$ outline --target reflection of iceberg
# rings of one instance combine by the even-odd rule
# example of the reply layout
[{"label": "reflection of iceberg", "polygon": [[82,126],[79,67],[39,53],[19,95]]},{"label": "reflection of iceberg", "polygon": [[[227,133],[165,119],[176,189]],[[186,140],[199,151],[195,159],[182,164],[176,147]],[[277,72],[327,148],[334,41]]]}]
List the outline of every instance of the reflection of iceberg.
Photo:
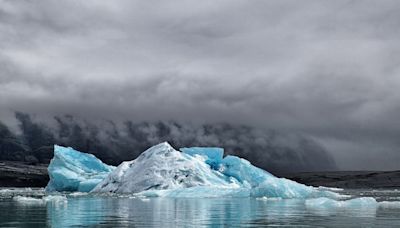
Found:
[{"label": "reflection of iceberg", "polygon": [[263,221],[260,221],[260,217],[271,224],[281,224],[283,219],[286,221],[293,221],[300,219],[304,216],[304,205],[300,201],[294,200],[280,201],[268,203],[258,201],[252,198],[246,198],[239,200],[234,200],[227,198],[210,199],[188,198],[171,199],[169,198],[153,198],[145,201],[140,198],[130,197],[68,197],[68,203],[59,208],[54,204],[47,204],[47,210],[48,222],[51,227],[139,227],[147,226],[150,227],[235,227],[240,225],[253,227],[258,225],[263,226]]},{"label": "reflection of iceberg", "polygon": [[[68,227],[72,226],[93,227],[141,227],[145,226],[154,227],[251,227],[277,226],[290,227],[296,226],[327,227],[335,226],[344,227],[343,219],[347,219],[351,216],[356,219],[362,218],[363,222],[356,225],[369,226],[378,217],[387,212],[380,210],[380,206],[375,208],[373,201],[369,198],[351,201],[352,200],[343,201],[343,206],[338,209],[334,206],[325,208],[313,207],[311,200],[294,199],[280,200],[258,200],[254,198],[241,198],[240,200],[228,198],[150,198],[133,197],[129,195],[114,197],[68,197],[68,203],[58,209],[47,204],[48,213],[52,227]],[[331,217],[319,217],[322,216],[335,216],[333,221]],[[330,201],[335,204],[335,199]],[[395,221],[392,226],[396,227]]]},{"label": "reflection of iceberg", "polygon": [[79,197],[72,198],[68,197],[68,203],[64,204],[46,204],[48,224],[50,224],[50,227],[92,227],[102,222],[107,214],[106,208],[113,208],[110,204],[110,200],[104,199],[89,198]]},{"label": "reflection of iceberg", "polygon": [[307,186],[282,178],[278,178],[269,173],[250,164],[247,160],[234,156],[227,156],[223,159],[223,148],[203,148],[199,147],[183,148],[181,152],[174,149],[167,143],[161,143],[143,152],[137,159],[120,164],[116,169],[103,163],[93,156],[75,151],[70,148],[55,147],[55,157],[50,165],[49,170],[51,180],[47,189],[54,190],[105,192],[122,193],[138,193],[147,196],[192,197],[216,197],[220,196],[241,197],[260,197],[265,196],[270,197],[293,198],[328,197],[337,197],[336,193]]},{"label": "reflection of iceberg", "polygon": [[115,167],[106,165],[94,156],[91,154],[82,153],[71,148],[67,148],[55,145],[54,148],[54,156],[50,163],[48,170],[50,180],[46,188],[47,191],[80,191],[87,192],[91,190],[111,172]]}]

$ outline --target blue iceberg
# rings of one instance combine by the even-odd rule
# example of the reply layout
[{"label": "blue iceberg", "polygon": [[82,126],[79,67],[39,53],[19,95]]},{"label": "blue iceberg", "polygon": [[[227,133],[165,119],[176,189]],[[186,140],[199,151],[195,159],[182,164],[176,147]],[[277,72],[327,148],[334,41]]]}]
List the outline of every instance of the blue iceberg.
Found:
[{"label": "blue iceberg", "polygon": [[48,167],[48,171],[50,180],[46,188],[47,191],[72,191],[89,192],[110,173],[115,169],[115,167],[107,165],[97,158],[94,155],[80,152],[73,149],[55,145],[54,148],[54,156]]},{"label": "blue iceberg", "polygon": [[69,148],[55,146],[55,155],[49,167],[50,181],[47,187],[48,190],[63,191],[76,191],[105,193],[124,193],[158,197],[251,197],[296,198],[315,198],[319,197],[338,198],[338,194],[333,192],[308,186],[286,179],[276,177],[266,171],[254,166],[247,160],[234,156],[224,156],[223,148],[207,147],[200,147],[182,148],[181,151],[176,150],[166,142],[150,147],[134,160],[121,163],[118,167],[108,166],[92,155],[79,152]]}]

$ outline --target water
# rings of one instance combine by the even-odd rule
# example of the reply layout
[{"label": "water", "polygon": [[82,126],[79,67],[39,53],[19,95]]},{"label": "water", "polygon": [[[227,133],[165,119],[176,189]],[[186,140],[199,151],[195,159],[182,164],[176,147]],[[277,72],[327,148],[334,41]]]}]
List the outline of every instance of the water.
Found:
[{"label": "water", "polygon": [[[304,200],[271,200],[248,198],[224,198],[188,199],[153,198],[139,198],[127,195],[123,196],[114,196],[79,194],[58,195],[51,198],[46,198],[42,189],[0,189],[0,227],[261,227],[265,226],[302,227],[400,227],[400,207],[385,208],[381,207],[353,208],[315,208],[307,206]],[[350,190],[342,192],[353,196],[372,196],[379,201],[400,201],[400,191],[394,190]]]}]

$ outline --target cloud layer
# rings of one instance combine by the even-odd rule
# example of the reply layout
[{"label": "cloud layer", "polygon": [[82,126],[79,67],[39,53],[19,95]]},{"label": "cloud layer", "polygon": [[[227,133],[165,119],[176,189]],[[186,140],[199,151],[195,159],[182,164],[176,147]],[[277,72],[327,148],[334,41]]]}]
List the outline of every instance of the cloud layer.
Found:
[{"label": "cloud layer", "polygon": [[0,160],[14,160],[32,162],[49,163],[53,156],[53,145],[60,145],[69,146],[81,151],[93,154],[108,164],[117,165],[124,161],[135,159],[141,153],[150,147],[162,142],[168,141],[173,147],[178,148],[196,146],[217,146],[225,149],[224,155],[233,154],[248,160],[253,164],[275,174],[279,174],[306,171],[337,170],[334,160],[321,145],[312,139],[298,134],[285,134],[274,131],[258,129],[245,126],[225,124],[192,124],[169,121],[145,122],[136,123],[129,121],[118,123],[111,121],[96,121],[78,118],[71,116],[56,116],[43,122],[32,119],[30,115],[22,113],[16,113],[16,118],[19,122],[20,134],[16,135],[0,122]]},{"label": "cloud layer", "polygon": [[223,121],[310,135],[327,146],[343,169],[400,169],[399,161],[400,105],[400,41],[400,4],[396,1],[257,1],[222,0],[188,1],[63,1],[12,1],[2,0],[0,6],[0,118],[9,120],[15,111],[42,114],[61,115],[67,113],[88,118],[101,118],[125,120],[172,120],[211,123]]}]

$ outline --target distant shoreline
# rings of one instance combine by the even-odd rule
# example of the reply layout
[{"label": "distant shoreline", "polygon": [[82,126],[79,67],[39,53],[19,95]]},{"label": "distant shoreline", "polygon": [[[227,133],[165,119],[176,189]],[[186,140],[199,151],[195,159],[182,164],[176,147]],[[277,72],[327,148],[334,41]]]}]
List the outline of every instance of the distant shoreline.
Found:
[{"label": "distant shoreline", "polygon": [[49,181],[49,177],[47,172],[47,168],[48,164],[37,164],[33,165],[26,162],[12,161],[0,161],[0,187],[45,187]]},{"label": "distant shoreline", "polygon": [[[383,188],[400,188],[400,170],[398,171],[337,171],[315,172],[303,172],[280,175],[280,177],[284,177],[300,183],[317,187],[319,186],[343,188],[353,189],[366,188],[372,188],[376,189]],[[0,187],[45,187],[49,180],[47,169],[48,164],[31,164],[26,162],[10,161],[0,161]]]},{"label": "distant shoreline", "polygon": [[352,189],[369,188],[379,189],[380,188],[400,188],[400,170],[395,171],[339,171],[303,172],[287,174],[281,176],[295,181],[301,183],[313,186],[319,186],[332,187]]}]

